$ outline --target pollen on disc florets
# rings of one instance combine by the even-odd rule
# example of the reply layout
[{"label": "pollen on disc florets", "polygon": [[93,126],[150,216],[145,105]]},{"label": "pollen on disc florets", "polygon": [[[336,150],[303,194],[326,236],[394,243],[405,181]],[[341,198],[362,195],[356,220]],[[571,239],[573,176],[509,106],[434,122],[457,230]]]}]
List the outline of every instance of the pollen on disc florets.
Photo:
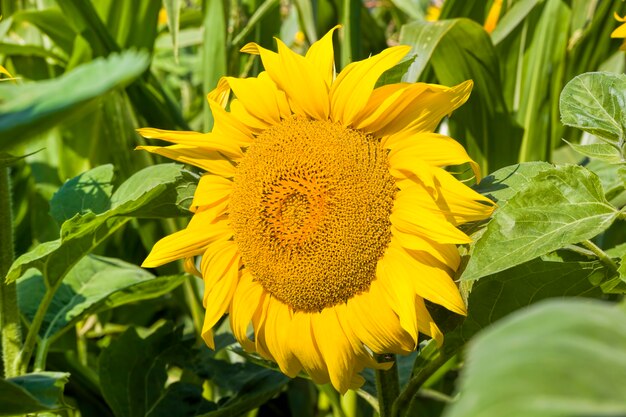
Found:
[{"label": "pollen on disc florets", "polygon": [[386,152],[375,138],[332,122],[292,118],[263,131],[249,148],[237,168],[229,215],[235,238],[245,266],[266,291],[297,311],[317,311],[346,301],[353,296],[368,289],[375,276],[377,262],[382,256],[391,238],[389,218],[396,190],[395,182],[389,171]]}]

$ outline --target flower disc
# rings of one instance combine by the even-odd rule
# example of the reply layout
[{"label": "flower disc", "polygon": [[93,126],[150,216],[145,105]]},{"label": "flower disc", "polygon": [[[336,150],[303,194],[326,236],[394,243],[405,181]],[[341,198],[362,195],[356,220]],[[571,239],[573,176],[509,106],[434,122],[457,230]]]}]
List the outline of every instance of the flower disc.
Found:
[{"label": "flower disc", "polygon": [[246,266],[265,290],[297,311],[317,311],[345,302],[355,295],[368,289],[371,281],[375,278],[377,261],[382,257],[391,237],[389,218],[396,190],[395,182],[389,171],[386,153],[375,138],[332,122],[291,118],[263,132],[250,147],[238,167],[230,205],[230,219],[236,242]]}]

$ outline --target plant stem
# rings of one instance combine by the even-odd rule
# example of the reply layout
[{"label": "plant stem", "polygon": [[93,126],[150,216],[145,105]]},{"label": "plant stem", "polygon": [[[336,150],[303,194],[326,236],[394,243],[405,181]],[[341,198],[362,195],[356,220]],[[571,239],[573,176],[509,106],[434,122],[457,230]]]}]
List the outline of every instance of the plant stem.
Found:
[{"label": "plant stem", "polygon": [[0,167],[0,213],[4,213],[0,217],[0,327],[2,334],[2,353],[5,376],[7,378],[19,375],[19,369],[17,365],[17,360],[22,344],[20,316],[18,308],[16,282],[5,283],[5,278],[14,258],[12,213],[11,196],[11,184],[8,167]]},{"label": "plant stem", "polygon": [[[39,332],[47,311],[56,291],[62,280],[58,280],[58,285],[52,288],[48,287],[41,301],[33,319],[30,324],[24,344],[18,356],[18,365],[21,372],[25,372],[30,361]],[[47,353],[47,348],[45,351],[38,355],[38,361],[45,363],[45,353]]]},{"label": "plant stem", "polygon": [[378,362],[389,361],[389,356],[395,361],[389,370],[375,370],[376,380],[376,385],[379,403],[379,411],[380,417],[392,417],[393,404],[398,397],[400,391],[398,370],[397,366],[397,362],[394,355],[377,355]]},{"label": "plant stem", "polygon": [[618,274],[618,267],[616,263],[599,247],[589,240],[585,240],[580,243],[596,255],[601,262],[611,269],[614,273]]},{"label": "plant stem", "polygon": [[438,356],[433,359],[428,365],[422,368],[410,379],[405,388],[397,397],[397,398],[393,404],[391,416],[396,417],[400,416],[400,410],[406,409],[409,405],[412,399],[424,383],[442,366],[450,359],[450,356],[445,355],[441,352]]}]

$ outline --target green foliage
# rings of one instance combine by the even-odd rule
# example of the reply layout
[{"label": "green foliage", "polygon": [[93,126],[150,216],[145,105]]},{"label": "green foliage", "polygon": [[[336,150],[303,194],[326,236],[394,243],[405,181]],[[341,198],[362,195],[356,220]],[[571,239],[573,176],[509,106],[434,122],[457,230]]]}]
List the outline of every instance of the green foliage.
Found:
[{"label": "green foliage", "polygon": [[608,229],[618,215],[617,210],[605,199],[603,190],[597,175],[579,166],[565,166],[545,170],[534,176],[528,183],[526,188],[512,196],[505,205],[496,211],[481,237],[472,248],[470,260],[462,277],[465,280],[473,280],[512,267],[570,244],[574,244],[593,237]]},{"label": "green foliage", "polygon": [[[341,398],[330,385],[316,386],[304,373],[292,381],[280,373],[276,364],[243,351],[233,339],[226,319],[216,325],[216,351],[209,351],[201,341],[203,282],[183,272],[182,261],[148,271],[138,267],[157,240],[185,227],[201,172],[132,149],[147,144],[134,130],[146,126],[165,129],[210,131],[214,121],[206,97],[223,76],[257,76],[263,69],[259,57],[238,52],[249,41],[274,50],[276,36],[300,54],[338,23],[343,25],[334,38],[336,70],[397,43],[411,45],[411,54],[377,80],[377,87],[396,82],[433,82],[451,86],[470,79],[475,83],[469,101],[443,120],[438,131],[460,141],[481,167],[484,179],[472,187],[498,204],[490,221],[462,225],[474,242],[461,248],[462,262],[456,276],[469,310],[465,318],[433,305],[427,306],[444,335],[444,345],[423,339],[414,353],[397,359],[402,391],[392,408],[394,417],[527,416],[624,414],[623,306],[618,304],[626,293],[626,223],[625,58],[611,32],[620,25],[612,14],[626,15],[626,4],[620,0],[504,0],[492,33],[483,28],[495,0],[445,0],[437,20],[437,2],[426,0],[394,0],[390,2],[244,0],[236,3],[213,0],[56,0],[39,2],[0,0],[0,64],[17,78],[8,82],[0,75],[0,169],[11,169],[16,258],[5,279],[16,285],[23,330],[16,360],[19,378],[0,379],[0,415],[121,416],[216,416],[257,415],[370,417],[379,409],[373,369],[365,369],[363,389]],[[449,169],[465,180],[471,174]]]},{"label": "green foliage", "polygon": [[69,379],[69,374],[58,372],[40,372],[36,373],[32,373],[9,379],[0,379],[0,402],[3,406],[0,410],[0,416],[13,416],[21,414],[34,413],[59,410],[67,407],[63,400],[63,388]]},{"label": "green foliage", "polygon": [[36,134],[44,132],[68,117],[78,117],[101,96],[115,88],[128,84],[142,73],[149,64],[147,54],[130,51],[117,55],[113,55],[107,59],[97,59],[61,77],[47,81],[17,85],[6,83],[0,85],[0,149],[8,149]]},{"label": "green foliage", "polygon": [[[463,393],[457,402],[450,407],[444,415],[448,417],[477,416],[535,416],[542,417],[572,415],[620,415],[626,413],[624,384],[625,372],[621,349],[626,342],[625,312],[622,308],[606,303],[571,299],[546,302],[515,314],[476,337],[468,349],[465,372],[461,380],[460,389]],[[593,377],[589,377],[589,372],[580,371],[593,369]]]}]

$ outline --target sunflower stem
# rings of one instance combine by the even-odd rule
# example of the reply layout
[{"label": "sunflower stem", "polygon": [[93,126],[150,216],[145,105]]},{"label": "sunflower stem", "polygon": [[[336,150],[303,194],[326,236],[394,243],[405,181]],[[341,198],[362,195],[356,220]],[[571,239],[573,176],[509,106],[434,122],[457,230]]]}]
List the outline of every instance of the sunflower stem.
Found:
[{"label": "sunflower stem", "polygon": [[11,185],[8,167],[0,167],[0,212],[4,213],[0,217],[0,321],[2,348],[2,354],[5,376],[7,378],[19,375],[19,369],[17,361],[22,344],[21,327],[17,298],[16,282],[6,283],[5,278],[14,258],[13,235],[13,223],[11,200]]},{"label": "sunflower stem", "polygon": [[394,402],[398,397],[400,390],[397,362],[395,359],[395,355],[377,355],[378,362],[388,362],[393,359],[393,366],[388,370],[382,370],[380,369],[375,371],[376,379],[376,385],[379,403],[379,411],[380,417],[391,417]]},{"label": "sunflower stem", "polygon": [[592,252],[597,256],[599,260],[615,273],[618,274],[618,267],[616,263],[599,247],[589,240],[585,240],[580,243]]}]

